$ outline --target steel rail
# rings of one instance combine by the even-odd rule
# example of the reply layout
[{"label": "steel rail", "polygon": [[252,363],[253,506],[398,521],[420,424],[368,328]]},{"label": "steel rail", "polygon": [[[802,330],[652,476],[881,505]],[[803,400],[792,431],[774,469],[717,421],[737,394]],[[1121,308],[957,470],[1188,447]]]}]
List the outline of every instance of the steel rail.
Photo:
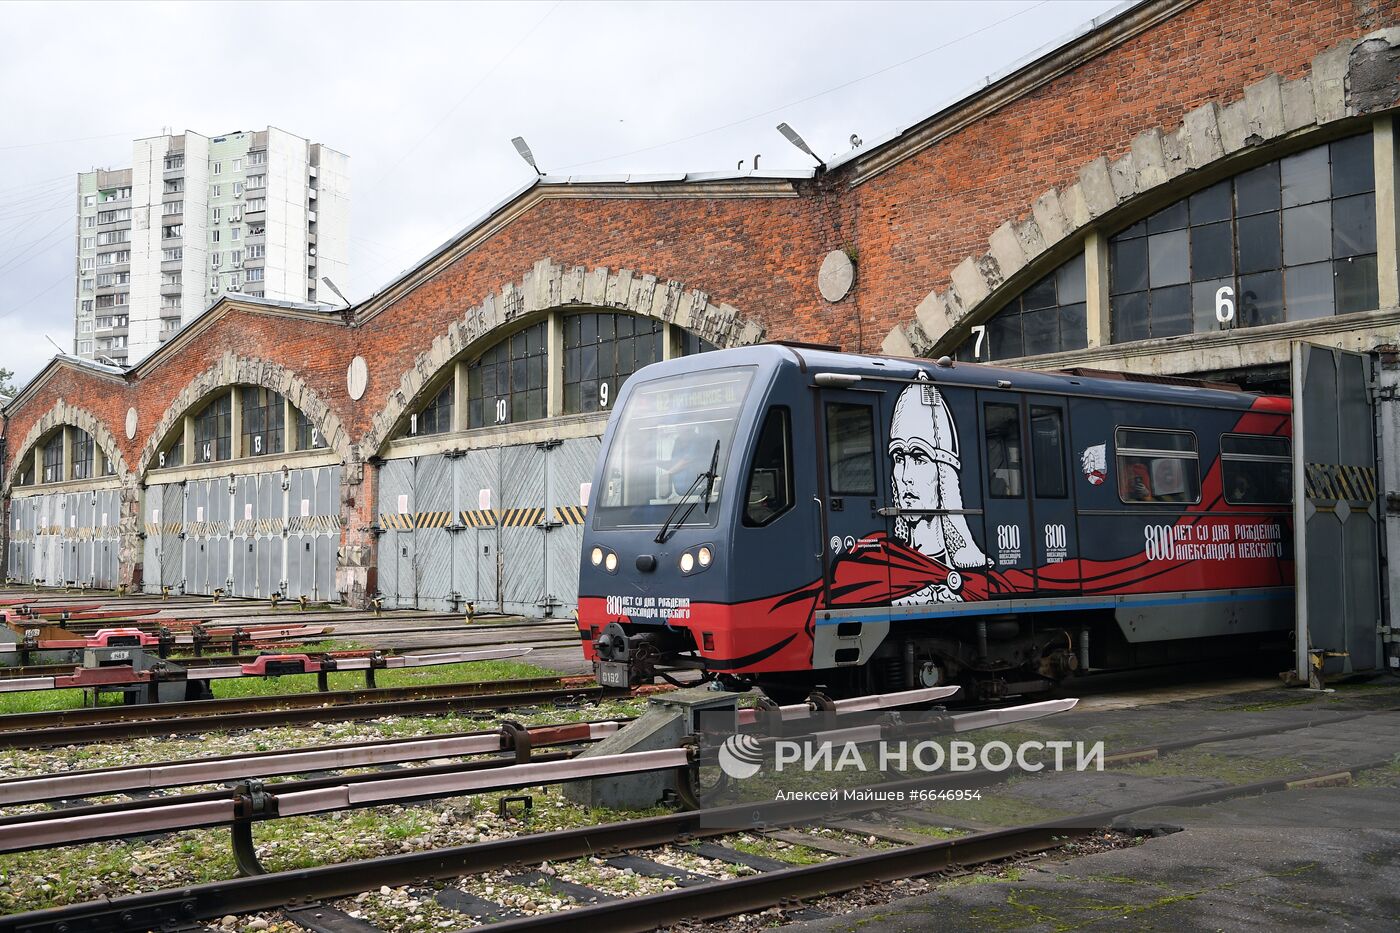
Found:
[{"label": "steel rail", "polygon": [[[741,805],[668,815],[300,870],[278,872],[0,917],[0,933],[85,933],[169,927],[205,919],[278,907],[293,907],[389,886],[455,878],[518,865],[571,859],[609,852],[648,848],[732,832],[718,826],[751,819],[753,805]],[[1278,791],[1303,782],[1391,765],[1392,757],[1375,761],[1156,800],[1074,817],[1072,824],[1050,821],[748,877],[516,921],[492,924],[492,930],[563,929],[647,930],[688,918],[713,918],[770,906],[784,899],[840,893],[871,882],[928,874],[956,866],[1009,856],[1099,829],[1119,816],[1160,806],[1196,806],[1230,798]],[[845,801],[781,802],[763,805],[767,826],[788,825],[880,809],[877,803]],[[887,790],[922,782],[902,782],[881,787]]]},{"label": "steel rail", "polygon": [[[149,790],[318,771],[327,771],[507,751],[515,745],[507,732],[493,730],[342,744],[321,747],[224,756],[41,775],[0,780],[0,805],[9,806],[54,800],[116,794],[134,790]],[[624,723],[616,719],[583,723],[536,726],[524,729],[533,747],[579,741],[595,741],[615,733]]]},{"label": "steel rail", "polygon": [[[601,777],[613,777],[676,769],[688,765],[691,752],[687,747],[615,754],[603,757],[513,764],[485,771],[459,767],[441,773],[398,775],[388,771],[318,788],[286,791],[274,784],[265,791],[270,807],[252,819],[280,818],[423,799],[481,793]],[[241,818],[237,791],[224,791],[215,799],[192,803],[184,796],[142,802],[136,807],[103,808],[97,807],[27,814],[0,820],[0,852],[13,852],[90,842],[139,834],[232,824]]]},{"label": "steel rail", "polygon": [[[18,714],[0,719],[0,749],[46,747],[166,735],[236,730],[313,722],[337,722],[393,716],[427,715],[481,709],[508,709],[525,705],[556,703],[571,699],[593,700],[627,694],[594,686],[569,686],[554,678],[527,681],[429,685],[416,687],[299,694],[268,697],[161,704],[150,710],[140,707],[116,707],[128,710],[127,717],[74,717],[69,721],[50,713]],[[36,717],[40,723],[25,724],[27,717]],[[503,692],[487,692],[492,688],[508,688]],[[73,713],[106,711],[77,710]]]},{"label": "steel rail", "polygon": [[1121,816],[1158,807],[1195,807],[1235,798],[1277,792],[1324,778],[1388,766],[1394,761],[1389,757],[1341,768],[1333,767],[1317,771],[1204,791],[1191,792],[1164,799],[1102,810],[1023,826],[843,858],[638,897],[632,897],[557,912],[498,922],[491,925],[493,933],[524,931],[575,931],[579,929],[605,929],[612,933],[640,932],[685,920],[711,919],[764,909],[783,902],[839,894],[870,884],[927,875],[962,866],[1011,857],[1022,853],[1047,849],[1106,827]]}]

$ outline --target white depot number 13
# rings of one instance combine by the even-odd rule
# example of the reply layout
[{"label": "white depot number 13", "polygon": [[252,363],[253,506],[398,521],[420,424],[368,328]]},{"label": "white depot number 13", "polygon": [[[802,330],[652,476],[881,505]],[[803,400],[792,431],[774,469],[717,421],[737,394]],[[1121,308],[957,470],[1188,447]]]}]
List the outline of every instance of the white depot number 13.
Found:
[{"label": "white depot number 13", "polygon": [[1233,321],[1235,317],[1235,293],[1232,286],[1223,286],[1216,290],[1215,299],[1215,315],[1219,323],[1227,324]]}]

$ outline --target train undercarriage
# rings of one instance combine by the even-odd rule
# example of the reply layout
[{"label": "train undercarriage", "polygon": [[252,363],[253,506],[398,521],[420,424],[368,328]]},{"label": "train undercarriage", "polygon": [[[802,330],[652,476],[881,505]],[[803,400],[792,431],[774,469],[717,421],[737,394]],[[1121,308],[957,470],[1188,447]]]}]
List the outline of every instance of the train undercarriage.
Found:
[{"label": "train undercarriage", "polygon": [[990,702],[1010,696],[1053,692],[1070,678],[1123,670],[1255,656],[1274,647],[1285,655],[1289,646],[1273,632],[1153,641],[1129,642],[1111,611],[1081,614],[1058,625],[1047,625],[1034,616],[997,616],[940,625],[938,635],[929,634],[926,622],[896,624],[864,663],[812,670],[744,675],[709,670],[688,631],[610,624],[594,642],[599,678],[605,685],[623,687],[663,680],[676,684],[692,679],[695,672],[735,690],[759,689],[778,703],[797,702],[814,692],[836,698],[956,684],[964,688],[961,697],[971,702]]}]

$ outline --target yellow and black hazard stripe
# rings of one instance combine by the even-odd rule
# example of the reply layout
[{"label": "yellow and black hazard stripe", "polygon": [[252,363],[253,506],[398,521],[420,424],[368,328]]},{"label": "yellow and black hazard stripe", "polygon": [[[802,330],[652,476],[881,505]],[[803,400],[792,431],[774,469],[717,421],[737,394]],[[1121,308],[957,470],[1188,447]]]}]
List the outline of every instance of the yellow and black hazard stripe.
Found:
[{"label": "yellow and black hazard stripe", "polygon": [[498,513],[499,523],[502,527],[529,527],[541,524],[544,520],[545,508],[538,508],[524,508],[508,509]]},{"label": "yellow and black hazard stripe", "polygon": [[473,528],[486,528],[495,527],[498,523],[496,510],[485,509],[487,510],[464,510],[460,512],[460,520],[463,525]]},{"label": "yellow and black hazard stripe", "polygon": [[565,525],[581,525],[585,523],[587,512],[587,506],[557,506],[554,510],[555,520]]},{"label": "yellow and black hazard stripe", "polygon": [[411,531],[413,528],[413,515],[405,513],[403,514],[380,514],[379,521],[381,527],[387,530],[404,531]]},{"label": "yellow and black hazard stripe", "polygon": [[1372,467],[1332,464],[1308,463],[1305,469],[1305,483],[1307,498],[1314,499],[1359,502],[1371,502],[1376,498],[1377,492],[1376,470]]},{"label": "yellow and black hazard stripe", "polygon": [[439,511],[419,512],[415,514],[414,527],[420,529],[440,529],[445,528],[452,524],[453,512],[449,511]]}]

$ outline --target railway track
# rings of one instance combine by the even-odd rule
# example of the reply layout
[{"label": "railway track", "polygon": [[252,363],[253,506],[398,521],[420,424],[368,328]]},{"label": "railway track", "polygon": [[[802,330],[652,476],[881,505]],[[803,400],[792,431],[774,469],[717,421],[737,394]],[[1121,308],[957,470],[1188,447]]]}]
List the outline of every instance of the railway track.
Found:
[{"label": "railway track", "polygon": [[[520,930],[646,930],[687,920],[712,919],[837,894],[871,884],[926,875],[1049,850],[1110,826],[1115,819],[1149,808],[1200,806],[1242,796],[1278,793],[1392,764],[1393,752],[1269,779],[1203,790],[1197,789],[1003,829],[982,829],[957,838],[923,841],[894,825],[855,819],[881,808],[865,799],[764,803],[762,826],[751,825],[754,804],[748,803],[581,828],[531,834],[465,846],[255,876],[0,918],[0,930],[50,933],[160,927],[235,914],[277,909],[312,929],[374,929],[326,902],[382,888],[412,885],[439,904],[469,916],[493,918],[492,933]],[[432,883],[489,875],[495,883],[549,884],[553,875],[520,868],[596,856],[609,866],[674,881],[673,890],[624,898],[556,879],[552,888],[580,905],[558,913],[521,916],[450,884],[434,892]],[[1116,751],[1108,760],[1130,761],[1209,744],[1233,742],[1362,719],[1394,711],[1368,711],[1192,737],[1157,746]],[[735,824],[752,827],[748,831],[797,842],[836,857],[815,864],[794,865],[754,855],[723,843]],[[665,847],[756,871],[740,877],[715,878],[672,867],[654,858]],[[938,775],[878,785],[881,791],[948,786],[990,786],[1007,778],[1004,772]],[[857,832],[897,845],[875,850],[819,839],[810,830],[821,826]]]},{"label": "railway track", "polygon": [[591,678],[536,678],[524,680],[459,683],[322,692],[39,712],[0,716],[0,748],[32,748],[114,741],[153,736],[235,730],[311,722],[334,722],[397,716],[429,715],[468,710],[507,708],[627,695],[591,684]]}]

